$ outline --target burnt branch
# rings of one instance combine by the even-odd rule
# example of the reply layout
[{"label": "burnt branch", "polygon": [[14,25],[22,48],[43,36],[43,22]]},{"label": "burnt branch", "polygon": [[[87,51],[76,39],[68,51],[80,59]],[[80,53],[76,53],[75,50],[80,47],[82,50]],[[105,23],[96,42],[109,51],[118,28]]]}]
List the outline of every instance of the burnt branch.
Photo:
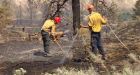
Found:
[{"label": "burnt branch", "polygon": [[[54,0],[50,2],[49,9],[49,14],[46,14],[45,19],[45,20],[49,18],[54,18],[56,15],[59,16],[61,12],[61,8],[62,9],[64,5],[68,0],[65,0],[62,2],[58,0]],[[54,6],[56,6],[56,10],[55,11],[51,10],[53,7]],[[53,13],[53,14],[52,15],[52,13]]]}]

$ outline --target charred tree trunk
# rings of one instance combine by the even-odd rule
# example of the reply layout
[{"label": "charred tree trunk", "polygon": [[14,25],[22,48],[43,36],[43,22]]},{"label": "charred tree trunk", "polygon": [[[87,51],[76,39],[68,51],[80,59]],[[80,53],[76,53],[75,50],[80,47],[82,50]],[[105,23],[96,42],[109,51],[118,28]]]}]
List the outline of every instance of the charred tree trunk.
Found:
[{"label": "charred tree trunk", "polygon": [[73,18],[73,24],[74,36],[77,32],[77,28],[81,27],[80,26],[80,1],[78,0],[72,0],[72,4]]}]

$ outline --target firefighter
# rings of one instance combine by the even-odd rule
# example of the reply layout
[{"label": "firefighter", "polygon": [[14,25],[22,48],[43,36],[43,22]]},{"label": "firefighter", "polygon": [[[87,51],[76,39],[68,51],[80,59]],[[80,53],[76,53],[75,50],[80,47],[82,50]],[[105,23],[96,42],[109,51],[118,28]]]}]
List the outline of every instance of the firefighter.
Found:
[{"label": "firefighter", "polygon": [[98,52],[102,55],[102,59],[105,60],[106,58],[105,52],[102,45],[101,37],[101,33],[102,25],[107,23],[107,19],[105,17],[101,16],[101,14],[97,12],[94,6],[95,5],[89,4],[87,6],[88,13],[89,11],[88,20],[88,26],[81,25],[81,27],[85,28],[89,28],[91,32],[91,43],[92,51],[96,56]]},{"label": "firefighter", "polygon": [[56,25],[60,23],[61,22],[61,18],[59,17],[55,17],[54,19],[50,19],[46,20],[44,24],[41,29],[41,33],[44,47],[45,57],[47,55],[51,55],[49,51],[50,40],[51,41],[52,39],[55,43],[61,36],[63,36],[64,33],[62,32],[56,32]]}]

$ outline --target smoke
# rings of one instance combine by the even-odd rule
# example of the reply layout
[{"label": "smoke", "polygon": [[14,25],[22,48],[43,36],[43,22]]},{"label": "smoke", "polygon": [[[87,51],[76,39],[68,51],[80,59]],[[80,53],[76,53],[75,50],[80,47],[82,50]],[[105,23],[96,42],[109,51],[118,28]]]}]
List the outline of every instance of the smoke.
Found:
[{"label": "smoke", "polygon": [[115,3],[120,10],[132,10],[132,7],[133,9],[137,0],[105,0],[108,5],[110,5],[113,1]]},{"label": "smoke", "polygon": [[[37,19],[41,17],[42,17],[42,12],[43,8],[38,8],[36,7],[40,5],[37,5],[44,0],[40,1],[38,0],[34,0],[34,2],[29,2],[29,0],[11,0],[10,4],[11,2],[11,7],[13,10],[14,17],[16,18],[19,17],[17,18],[30,19],[31,18],[31,14],[33,19]],[[20,16],[21,14],[21,18]]]},{"label": "smoke", "polygon": [[[108,4],[106,5],[111,5],[112,2],[114,2],[120,10],[133,10],[131,9],[135,7],[134,6],[137,0],[101,0],[99,1],[104,1]],[[82,1],[85,5],[86,4],[90,2],[93,2],[95,0],[81,0],[81,3]]]},{"label": "smoke", "polygon": [[18,6],[22,5],[23,6],[27,5],[27,0],[13,0],[14,3]]},{"label": "smoke", "polygon": [[[21,12],[23,16],[28,17],[29,17],[30,13],[29,5],[28,0],[8,0],[12,3],[11,4],[12,9],[11,7],[12,11],[17,15],[14,17],[17,17],[20,13]],[[127,11],[125,10],[130,11],[132,11],[132,8],[134,8],[134,6],[137,0],[103,0],[108,4],[106,5],[111,5],[111,4],[113,1],[116,5],[117,3],[117,8],[120,10]],[[38,15],[42,15],[42,10],[44,10],[44,8],[37,8],[33,6],[32,7],[32,11],[34,11],[33,14]],[[85,8],[87,3],[95,1],[93,0],[80,0],[81,4],[81,10],[85,10],[84,11],[87,9]],[[36,1],[41,1],[39,0],[33,0]],[[3,0],[0,1],[0,2],[3,1]],[[48,0],[44,0],[46,1],[48,1]],[[40,6],[42,5],[41,3]],[[43,1],[45,1],[43,0],[41,0]],[[37,4],[39,4],[38,2]]]},{"label": "smoke", "polygon": [[29,8],[28,4],[28,0],[12,0],[12,2],[16,5],[14,6],[21,7],[22,11],[28,11],[25,9]]}]

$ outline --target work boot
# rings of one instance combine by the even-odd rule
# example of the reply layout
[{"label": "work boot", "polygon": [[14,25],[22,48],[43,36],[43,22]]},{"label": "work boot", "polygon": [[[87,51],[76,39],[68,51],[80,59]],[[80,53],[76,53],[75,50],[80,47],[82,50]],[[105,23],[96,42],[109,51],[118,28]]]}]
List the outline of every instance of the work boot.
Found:
[{"label": "work boot", "polygon": [[43,56],[46,57],[51,57],[52,55],[50,53],[46,52],[45,51]]}]

